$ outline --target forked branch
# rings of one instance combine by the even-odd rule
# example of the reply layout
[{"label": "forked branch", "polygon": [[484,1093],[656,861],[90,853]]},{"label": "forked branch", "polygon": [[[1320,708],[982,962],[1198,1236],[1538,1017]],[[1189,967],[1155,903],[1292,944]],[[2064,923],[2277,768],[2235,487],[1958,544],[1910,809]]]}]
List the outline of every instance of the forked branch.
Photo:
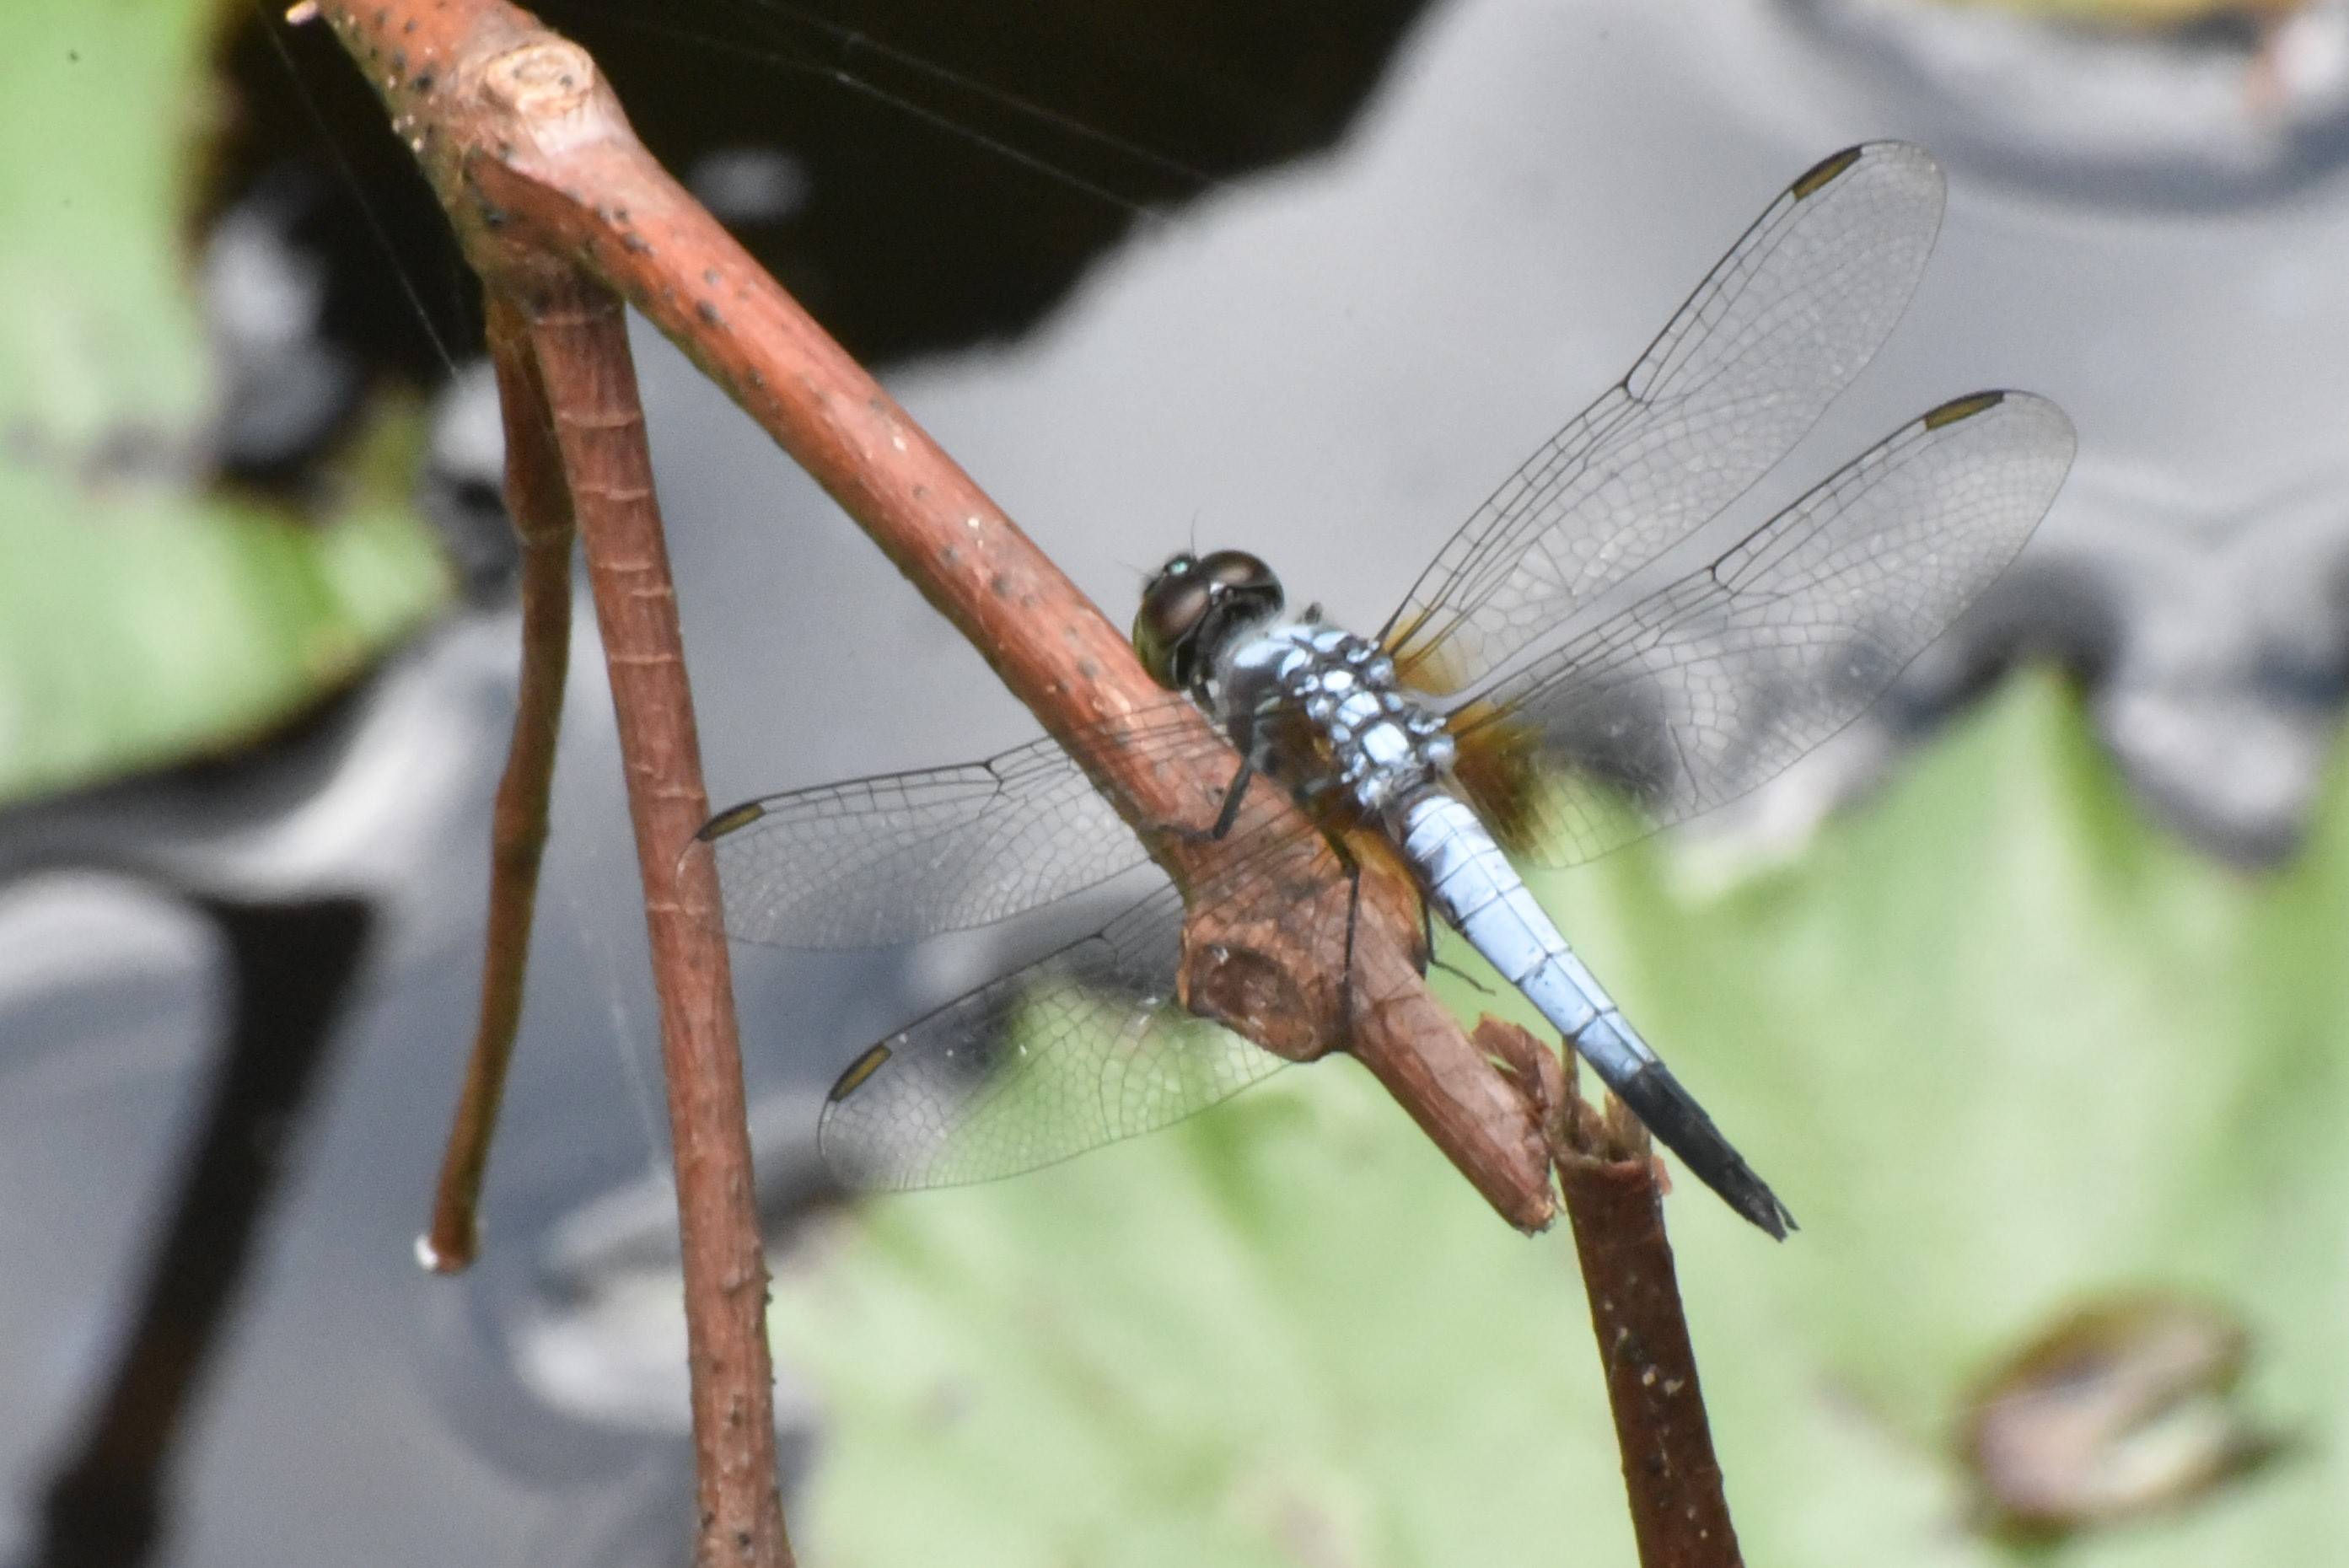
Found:
[{"label": "forked branch", "polygon": [[780,1507],[765,1315],[766,1284],[727,951],[719,934],[715,871],[705,860],[678,867],[675,852],[708,812],[675,601],[620,299],[545,236],[506,226],[462,193],[464,167],[479,145],[514,147],[546,129],[533,114],[551,103],[532,68],[531,19],[493,5],[319,5],[432,177],[489,298],[519,521],[533,552],[540,623],[500,816],[498,880],[478,1058],[451,1162],[458,1205],[438,1216],[451,1259],[471,1246],[470,1181],[477,1181],[515,1018],[555,713],[547,619],[557,556],[567,562],[565,513],[582,536],[607,665],[645,894],[677,1173],[698,1497],[696,1563],[782,1568],[792,1560]]},{"label": "forked branch", "polygon": [[[1164,705],[1120,634],[887,396],[642,149],[587,55],[501,0],[319,6],[388,103],[395,128],[413,145],[490,291],[523,323],[543,405],[587,550],[619,718],[659,985],[679,1180],[703,1504],[699,1561],[788,1562],[775,1491],[759,1257],[727,971],[709,858],[689,857],[672,883],[672,858],[705,812],[676,619],[619,307],[625,297],[678,343],[825,487],[1080,761],[1184,888],[1198,887],[1265,818],[1294,810],[1275,789],[1258,788],[1224,844],[1156,830],[1205,820],[1230,779],[1101,739],[1113,718]],[[1354,941],[1354,985],[1332,988],[1330,955],[1303,944],[1312,921],[1239,930],[1206,900],[1186,929],[1186,996],[1284,1056],[1310,1057],[1342,1043],[1362,1059],[1505,1218],[1530,1230],[1551,1219],[1550,1163],[1559,1164],[1592,1300],[1644,1563],[1719,1568],[1737,1562],[1662,1233],[1653,1165],[1628,1117],[1599,1126],[1567,1095],[1532,1096],[1492,1066],[1531,1042],[1467,1037],[1420,981],[1416,903],[1371,887]],[[1294,880],[1303,897],[1328,896],[1333,861],[1316,834],[1299,831],[1289,861],[1252,870]]]},{"label": "forked branch", "polygon": [[[1212,877],[1227,848],[1148,830],[1208,820],[1229,779],[1200,777],[1198,767],[1098,741],[1110,719],[1164,704],[1119,632],[963,472],[643,149],[587,54],[499,0],[456,0],[427,8],[326,6],[419,157],[469,248],[512,256],[533,248],[574,259],[653,320],[820,481],[1052,733],[1071,743],[1098,784],[1185,889]],[[1246,953],[1250,982],[1218,1016],[1272,1049],[1301,1057],[1343,1044],[1363,1060],[1493,1205],[1516,1226],[1538,1229],[1554,1212],[1539,1129],[1418,978],[1416,921],[1392,902],[1369,904],[1355,940],[1359,977],[1348,1017],[1334,1013],[1326,955],[1283,930],[1240,934],[1222,929],[1214,907],[1195,911],[1188,934],[1192,952]],[[1328,885],[1332,865],[1314,834],[1299,833],[1288,864],[1263,869],[1305,887]],[[1258,788],[1234,841],[1263,817],[1294,810],[1277,789]],[[1311,1027],[1297,1028],[1299,1005],[1310,1009]]]},{"label": "forked branch", "polygon": [[[504,389],[526,399],[518,459],[533,465],[551,427],[590,566],[618,719],[650,927],[678,1171],[700,1507],[697,1562],[777,1564],[790,1561],[776,1489],[764,1288],[726,952],[718,937],[714,868],[707,856],[672,859],[707,813],[675,611],[617,298],[592,274],[597,267],[721,379],[862,521],[1057,733],[1159,701],[1116,634],[999,511],[643,152],[585,54],[494,0],[425,5],[320,5],[421,160],[503,323]],[[1357,1045],[1384,1077],[1421,1094],[1413,1110],[1518,1224],[1546,1222],[1549,1198],[1532,1123],[1421,992],[1415,1003],[1437,1049],[1388,1026],[1413,1010],[1370,1008]],[[483,1052],[452,1159],[458,1198],[438,1225],[451,1260],[471,1245],[470,1182],[478,1179],[523,970],[521,944],[492,949],[485,972]],[[1137,825],[1180,821],[1226,781],[1189,777],[1114,752],[1087,761]],[[500,931],[526,923],[533,811],[526,806],[501,837],[514,873],[501,880]],[[1372,920],[1361,938],[1373,972],[1417,979],[1388,922]],[[526,713],[512,769],[518,798],[537,793],[536,716]],[[1187,882],[1216,852],[1177,845],[1168,858]],[[1268,965],[1305,978],[1288,995],[1313,995],[1311,965],[1276,952]],[[512,321],[526,324],[533,377],[517,358]],[[1288,810],[1263,790],[1251,811]]]}]

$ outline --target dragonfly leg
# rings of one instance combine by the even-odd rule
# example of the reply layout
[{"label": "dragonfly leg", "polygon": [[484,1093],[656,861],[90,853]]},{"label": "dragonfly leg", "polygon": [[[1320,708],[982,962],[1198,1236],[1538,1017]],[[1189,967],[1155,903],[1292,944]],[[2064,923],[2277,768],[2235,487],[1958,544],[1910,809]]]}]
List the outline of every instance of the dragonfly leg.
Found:
[{"label": "dragonfly leg", "polygon": [[1491,996],[1496,994],[1494,989],[1466,969],[1436,957],[1435,949],[1433,903],[1423,898],[1422,903],[1423,935],[1423,972],[1430,967],[1441,970],[1469,985],[1483,995]]},{"label": "dragonfly leg", "polygon": [[[1440,969],[1467,983],[1483,995],[1493,995],[1493,990],[1467,970],[1436,958],[1434,913],[1432,902],[1423,896],[1420,901],[1423,930],[1419,968],[1423,976],[1430,968]],[[1350,913],[1350,959],[1352,918]]]},{"label": "dragonfly leg", "polygon": [[1339,1016],[1350,1020],[1351,1016],[1351,992],[1356,940],[1361,901],[1361,864],[1340,839],[1333,837],[1328,841],[1347,880],[1348,895]]},{"label": "dragonfly leg", "polygon": [[1236,822],[1255,771],[1255,764],[1250,758],[1243,758],[1227,789],[1217,817],[1209,833],[1210,839],[1220,841],[1230,832]]},{"label": "dragonfly leg", "polygon": [[1187,842],[1219,842],[1229,834],[1236,823],[1256,770],[1254,759],[1243,758],[1225,795],[1215,821],[1209,828],[1202,830],[1176,824],[1169,825],[1164,830]]},{"label": "dragonfly leg", "polygon": [[1438,969],[1467,984],[1480,994],[1488,996],[1496,995],[1495,991],[1468,970],[1436,957],[1433,903],[1423,897],[1422,902],[1423,929],[1423,975],[1429,968]]},{"label": "dragonfly leg", "polygon": [[[1345,984],[1350,985],[1361,898],[1361,865],[1340,835],[1325,835],[1325,843],[1337,860],[1349,885],[1343,972]],[[1340,779],[1327,777],[1308,780],[1295,794],[1299,807],[1309,810],[1317,800],[1327,798],[1343,788]],[[1341,1001],[1350,1005],[1350,996],[1341,996]],[[1423,902],[1423,918],[1428,913]],[[1433,952],[1431,940],[1427,951]]]}]

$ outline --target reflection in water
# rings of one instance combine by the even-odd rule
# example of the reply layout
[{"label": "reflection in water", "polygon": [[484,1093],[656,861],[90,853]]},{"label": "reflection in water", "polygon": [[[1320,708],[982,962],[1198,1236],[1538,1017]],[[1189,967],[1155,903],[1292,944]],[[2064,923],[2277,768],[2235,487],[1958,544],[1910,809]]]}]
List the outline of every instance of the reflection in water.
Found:
[{"label": "reflection in water", "polygon": [[1788,13],[1842,57],[1892,80],[1925,118],[1917,133],[1951,153],[1973,152],[2009,178],[2075,199],[2188,206],[2249,204],[2309,183],[2337,169],[2349,147],[2349,6],[2337,0],[2150,0],[2084,5],[2049,0],[1956,5],[1947,0],[1745,0]]}]

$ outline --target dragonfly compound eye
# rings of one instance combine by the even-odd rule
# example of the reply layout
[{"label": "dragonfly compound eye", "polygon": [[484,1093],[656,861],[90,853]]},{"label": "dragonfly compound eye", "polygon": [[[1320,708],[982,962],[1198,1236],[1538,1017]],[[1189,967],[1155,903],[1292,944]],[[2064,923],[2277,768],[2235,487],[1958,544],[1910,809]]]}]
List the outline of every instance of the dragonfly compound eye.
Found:
[{"label": "dragonfly compound eye", "polygon": [[1133,626],[1132,640],[1141,662],[1155,682],[1173,690],[1190,685],[1188,647],[1211,603],[1213,593],[1210,583],[1190,568],[1188,558],[1179,557],[1146,586]]},{"label": "dragonfly compound eye", "polygon": [[1241,551],[1221,551],[1199,557],[1175,556],[1145,587],[1132,636],[1138,655],[1154,680],[1171,689],[1186,689],[1205,679],[1226,644],[1238,633],[1279,613],[1285,600],[1278,581],[1260,559]]}]

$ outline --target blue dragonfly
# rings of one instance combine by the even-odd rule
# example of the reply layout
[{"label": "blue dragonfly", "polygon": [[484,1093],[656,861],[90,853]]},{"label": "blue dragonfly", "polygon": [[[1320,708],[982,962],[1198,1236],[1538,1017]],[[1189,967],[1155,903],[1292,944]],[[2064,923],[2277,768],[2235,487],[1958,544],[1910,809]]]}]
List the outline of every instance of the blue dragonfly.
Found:
[{"label": "blue dragonfly", "polygon": [[[1804,173],[1746,230],[1624,378],[1534,453],[1456,531],[1373,637],[1291,612],[1274,573],[1243,550],[1176,554],[1146,585],[1133,636],[1171,707],[1115,721],[1121,748],[1158,748],[1233,780],[1213,819],[1167,830],[1216,839],[1253,831],[1190,896],[1241,915],[1294,919],[1295,888],[1257,872],[1298,831],[1323,833],[1360,892],[1361,843],[1383,845],[1432,913],[1467,940],[1689,1170],[1757,1227],[1783,1238],[1794,1219],[1612,1000],[1522,882],[1515,863],[1570,866],[1751,791],[1861,713],[2017,552],[2053,501],[2075,452],[2072,427],[2054,403],[2019,391],[1976,392],[1914,418],[1772,518],[1708,545],[1709,529],[1804,436],[1889,335],[1925,268],[1944,206],[1943,175],[1923,150],[1887,141],[1847,148]],[[714,817],[697,836],[716,854],[730,934],[785,947],[874,947],[1009,921],[1105,886],[1130,889],[1130,902],[1087,934],[913,1021],[858,1056],[829,1091],[819,1142],[834,1172],[850,1185],[897,1190],[982,1181],[1039,1167],[1176,1120],[1265,1077],[1283,1060],[1180,1006],[1184,899],[1067,749],[1045,738],[978,763],[861,779],[749,800]],[[1259,776],[1284,789],[1302,811],[1244,830],[1239,804]]]}]

